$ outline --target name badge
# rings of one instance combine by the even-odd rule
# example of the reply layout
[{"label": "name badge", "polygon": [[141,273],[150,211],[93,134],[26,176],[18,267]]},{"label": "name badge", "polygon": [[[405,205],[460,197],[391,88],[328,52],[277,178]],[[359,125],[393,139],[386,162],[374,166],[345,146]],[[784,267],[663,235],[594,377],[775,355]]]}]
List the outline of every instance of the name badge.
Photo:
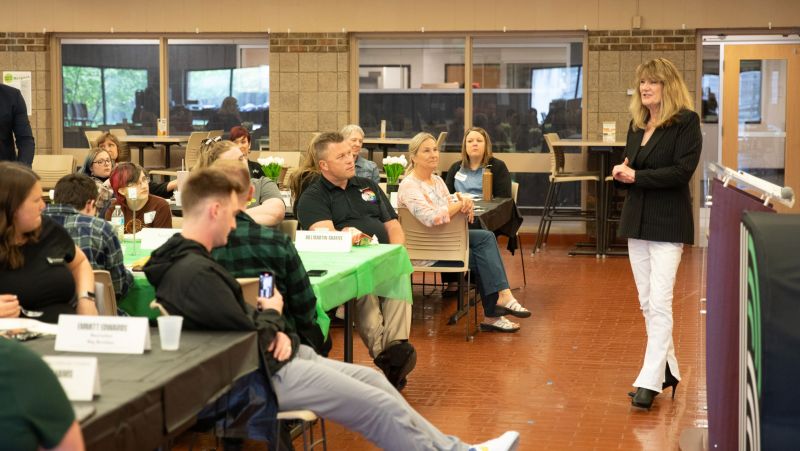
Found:
[{"label": "name badge", "polygon": [[67,396],[70,401],[92,401],[94,395],[100,395],[100,384],[98,362],[97,357],[43,356],[43,360],[47,363],[58,379]]},{"label": "name badge", "polygon": [[460,181],[463,182],[467,180],[467,175],[461,172],[457,172],[454,176],[455,179]]},{"label": "name badge", "polygon": [[141,317],[86,316],[61,314],[59,318],[55,346],[56,351],[123,354],[143,354],[145,350],[150,350],[150,330],[147,318]]},{"label": "name badge", "polygon": [[295,245],[298,251],[313,252],[324,252],[345,253],[350,252],[352,245],[352,236],[349,232],[333,231],[297,231]]},{"label": "name badge", "polygon": [[291,191],[287,190],[280,190],[281,196],[286,208],[290,208],[292,207],[291,196]]},{"label": "name badge", "polygon": [[153,223],[156,213],[155,211],[150,211],[152,212],[147,212],[143,214],[144,224],[149,224]]}]

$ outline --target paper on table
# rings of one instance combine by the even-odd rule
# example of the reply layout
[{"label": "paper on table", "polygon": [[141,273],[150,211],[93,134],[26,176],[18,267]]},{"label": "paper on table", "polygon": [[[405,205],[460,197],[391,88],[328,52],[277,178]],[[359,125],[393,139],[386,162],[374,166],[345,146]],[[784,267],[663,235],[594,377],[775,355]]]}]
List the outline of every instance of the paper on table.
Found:
[{"label": "paper on table", "polygon": [[0,318],[0,330],[19,329],[26,329],[32,332],[36,332],[49,335],[56,335],[58,328],[58,326],[54,324],[44,323],[34,319],[18,318]]},{"label": "paper on table", "polygon": [[175,234],[181,231],[177,229],[159,228],[144,228],[137,233],[137,238],[141,240],[140,249],[156,249],[166,242],[170,238]]}]

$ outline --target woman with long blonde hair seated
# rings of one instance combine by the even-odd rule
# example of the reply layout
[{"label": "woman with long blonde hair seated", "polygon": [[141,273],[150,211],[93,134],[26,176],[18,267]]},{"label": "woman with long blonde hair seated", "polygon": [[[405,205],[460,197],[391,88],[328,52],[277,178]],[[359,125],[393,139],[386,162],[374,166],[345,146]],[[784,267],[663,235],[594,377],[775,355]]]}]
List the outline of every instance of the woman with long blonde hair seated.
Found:
[{"label": "woman with long blonde hair seated", "polygon": [[[255,190],[250,204],[246,212],[256,222],[265,226],[274,226],[283,221],[285,214],[285,205],[282,199],[277,183],[268,177],[250,178]],[[238,160],[250,173],[249,161],[242,152],[239,145],[231,141],[223,140],[213,143],[201,152],[200,156],[193,170],[208,168],[217,160]]]},{"label": "woman with long blonde hair seated", "polygon": [[[406,176],[399,186],[398,197],[398,205],[402,208],[406,208],[423,224],[430,227],[449,222],[452,217],[459,213],[465,213],[471,222],[474,218],[473,201],[457,192],[452,196],[441,177],[435,174],[439,163],[439,151],[434,137],[427,133],[420,133],[413,138],[409,146],[409,155],[410,165]],[[504,332],[515,332],[519,330],[519,324],[510,321],[503,315],[509,315],[521,318],[529,317],[531,313],[514,298],[510,290],[495,236],[492,232],[480,229],[469,229],[470,268],[477,276],[479,290],[482,298],[485,320],[480,326],[482,330]]]}]

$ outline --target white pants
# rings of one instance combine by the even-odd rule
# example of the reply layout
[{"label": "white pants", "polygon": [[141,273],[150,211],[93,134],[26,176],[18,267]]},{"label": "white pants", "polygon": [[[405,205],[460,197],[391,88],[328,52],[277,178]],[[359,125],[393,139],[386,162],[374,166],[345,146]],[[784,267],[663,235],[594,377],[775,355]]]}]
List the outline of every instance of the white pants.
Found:
[{"label": "white pants", "polygon": [[645,321],[647,336],[647,346],[643,365],[633,386],[649,389],[660,393],[665,379],[665,365],[668,364],[671,374],[679,380],[681,379],[675,354],[672,332],[673,328],[672,305],[674,284],[683,249],[683,244],[629,239],[628,244],[629,258],[639,297],[640,305]]}]

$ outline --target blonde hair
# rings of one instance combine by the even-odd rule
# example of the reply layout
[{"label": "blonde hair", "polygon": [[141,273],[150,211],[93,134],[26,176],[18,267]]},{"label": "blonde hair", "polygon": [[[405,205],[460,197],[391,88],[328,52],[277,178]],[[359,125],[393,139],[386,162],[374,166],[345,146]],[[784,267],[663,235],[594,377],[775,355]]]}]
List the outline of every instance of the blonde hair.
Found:
[{"label": "blonde hair", "polygon": [[299,198],[304,190],[309,186],[316,176],[321,174],[319,162],[324,159],[329,145],[343,142],[345,138],[339,132],[324,132],[314,136],[308,146],[305,157],[296,172],[291,176],[290,183],[290,189],[292,193],[292,203],[295,209]]},{"label": "blonde hair", "polygon": [[413,171],[415,165],[413,159],[417,154],[420,148],[424,142],[430,139],[436,142],[436,138],[432,134],[425,132],[420,132],[412,138],[410,142],[408,151],[409,155],[409,161],[406,170],[407,173]]},{"label": "blonde hair", "polygon": [[464,137],[462,141],[462,147],[461,151],[462,161],[462,167],[469,167],[469,157],[466,150],[466,146],[467,138],[470,132],[476,132],[482,135],[485,141],[485,151],[480,166],[483,167],[487,166],[489,161],[492,157],[491,140],[486,130],[480,127],[471,127],[464,133]]},{"label": "blonde hair", "polygon": [[639,90],[640,81],[645,80],[662,83],[661,102],[659,116],[656,120],[655,128],[670,124],[681,110],[688,110],[693,111],[693,102],[681,74],[673,63],[665,58],[656,58],[639,65],[635,72],[635,83],[637,87],[636,95],[632,96],[629,107],[632,117],[632,127],[633,131],[646,128],[650,115],[650,110],[641,103],[641,96]]},{"label": "blonde hair", "polygon": [[239,150],[239,146],[231,141],[223,140],[214,143],[210,146],[203,150],[202,150],[196,163],[192,170],[193,171],[210,167],[222,154],[233,148]]}]

